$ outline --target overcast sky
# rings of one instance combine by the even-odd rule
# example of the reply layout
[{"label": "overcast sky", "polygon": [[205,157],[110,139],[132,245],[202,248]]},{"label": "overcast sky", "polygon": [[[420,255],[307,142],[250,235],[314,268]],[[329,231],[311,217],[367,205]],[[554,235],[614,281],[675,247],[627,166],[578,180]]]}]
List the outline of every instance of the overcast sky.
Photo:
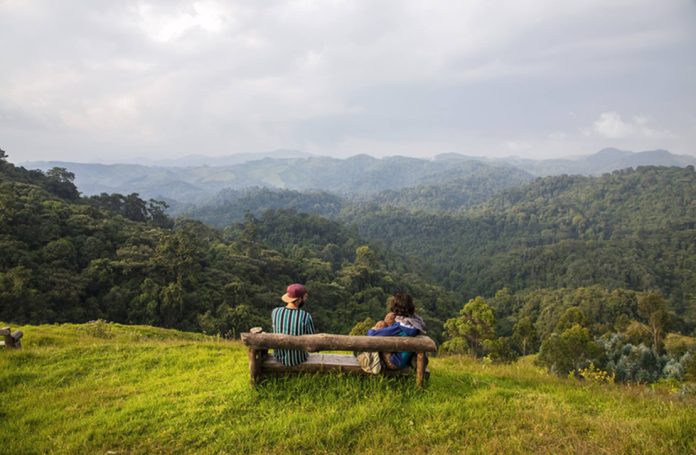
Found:
[{"label": "overcast sky", "polygon": [[86,161],[128,161],[134,157],[171,158],[193,154],[220,155],[286,149],[343,157],[356,154],[430,156],[446,152],[495,156],[556,157],[591,153],[608,146],[636,151],[664,148],[674,153],[696,155],[696,0],[613,0],[321,1],[234,1],[0,0],[0,145],[14,162],[42,159]]}]

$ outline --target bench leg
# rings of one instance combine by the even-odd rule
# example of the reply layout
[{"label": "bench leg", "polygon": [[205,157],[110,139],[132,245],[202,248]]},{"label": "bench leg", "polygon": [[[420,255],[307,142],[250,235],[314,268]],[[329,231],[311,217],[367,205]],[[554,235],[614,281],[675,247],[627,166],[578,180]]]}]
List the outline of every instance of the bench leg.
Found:
[{"label": "bench leg", "polygon": [[10,335],[5,335],[4,338],[5,342],[4,343],[5,348],[13,348],[17,347],[15,341],[15,339]]},{"label": "bench leg", "polygon": [[418,387],[423,387],[424,383],[426,357],[426,353],[422,352],[417,352],[416,373],[416,379]]},{"label": "bench leg", "polygon": [[250,382],[253,387],[259,382],[262,374],[262,369],[264,360],[268,350],[249,349],[248,353],[249,357],[250,377]]}]

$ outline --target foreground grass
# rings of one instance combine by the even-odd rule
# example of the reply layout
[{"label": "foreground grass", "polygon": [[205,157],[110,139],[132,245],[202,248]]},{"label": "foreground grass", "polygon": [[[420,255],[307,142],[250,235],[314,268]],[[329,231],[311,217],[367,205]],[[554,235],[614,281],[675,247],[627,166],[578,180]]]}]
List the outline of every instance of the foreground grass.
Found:
[{"label": "foreground grass", "polygon": [[431,359],[431,382],[426,390],[416,391],[413,380],[337,376],[333,375],[310,375],[269,379],[256,389],[249,388],[246,351],[240,343],[162,329],[106,324],[65,325],[18,327],[25,332],[23,350],[0,352],[0,446],[4,453],[66,452],[71,453],[245,453],[254,452],[385,453],[403,450],[414,453],[696,453],[696,401],[642,387],[594,385],[552,377],[527,362],[506,366],[485,365],[465,358]]}]

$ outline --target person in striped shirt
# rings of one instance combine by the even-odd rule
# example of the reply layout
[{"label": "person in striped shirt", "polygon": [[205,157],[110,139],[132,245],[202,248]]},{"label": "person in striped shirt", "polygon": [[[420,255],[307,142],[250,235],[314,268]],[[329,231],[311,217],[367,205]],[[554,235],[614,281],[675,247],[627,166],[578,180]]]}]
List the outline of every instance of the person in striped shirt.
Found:
[{"label": "person in striped shirt", "polygon": [[[287,292],[280,298],[287,304],[283,307],[277,307],[272,312],[272,325],[274,333],[286,334],[296,336],[301,335],[314,334],[315,332],[313,321],[311,315],[301,308],[306,302],[308,295],[306,288],[300,284],[292,284],[287,288]],[[293,366],[302,363],[308,359],[308,353],[304,351],[278,348],[274,350],[273,356],[285,366]]]}]

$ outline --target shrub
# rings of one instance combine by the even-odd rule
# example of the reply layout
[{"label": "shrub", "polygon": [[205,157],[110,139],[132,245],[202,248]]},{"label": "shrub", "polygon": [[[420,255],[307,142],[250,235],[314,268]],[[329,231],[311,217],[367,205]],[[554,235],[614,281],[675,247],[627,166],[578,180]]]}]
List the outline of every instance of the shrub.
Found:
[{"label": "shrub", "polygon": [[547,367],[551,371],[559,375],[566,375],[572,372],[577,372],[586,367],[592,362],[599,361],[604,351],[602,345],[594,341],[591,336],[588,329],[576,324],[559,334],[554,333],[547,339],[542,344],[538,360],[539,363]]},{"label": "shrub", "polygon": [[652,339],[650,329],[648,326],[637,321],[631,321],[623,332],[628,342],[635,345],[643,344],[648,345],[650,344]]},{"label": "shrub", "polygon": [[665,365],[662,371],[662,375],[664,379],[682,380],[684,376],[685,370],[684,366],[676,359],[670,359]]},{"label": "shrub", "polygon": [[613,384],[615,381],[615,373],[610,373],[606,371],[599,369],[595,366],[593,362],[590,362],[589,366],[580,370],[578,373],[578,376],[587,381],[593,383],[608,383]]},{"label": "shrub", "polygon": [[665,339],[664,344],[665,349],[670,357],[681,357],[689,351],[696,351],[696,338],[681,335],[674,333],[669,333]]},{"label": "shrub", "polygon": [[354,336],[366,335],[369,329],[375,325],[375,321],[369,317],[364,320],[355,324],[349,333],[349,335]]},{"label": "shrub", "polygon": [[666,362],[666,357],[657,355],[654,350],[642,344],[635,346],[629,343],[621,347],[621,354],[617,362],[609,365],[615,371],[617,380],[622,381],[628,381],[642,383],[648,383],[657,381],[661,376],[663,367]]},{"label": "shrub", "polygon": [[500,337],[492,340],[485,340],[483,344],[488,357],[494,362],[499,363],[511,363],[517,360],[519,356],[513,348],[509,337]]},{"label": "shrub", "polygon": [[691,381],[696,381],[696,351],[694,352],[688,352],[680,359],[680,363],[684,370],[684,379]]},{"label": "shrub", "polygon": [[112,331],[111,323],[102,319],[92,321],[88,322],[77,328],[81,331],[87,335],[96,338],[101,338],[106,339],[113,338],[114,335]]},{"label": "shrub", "polygon": [[439,349],[439,353],[443,355],[457,355],[466,354],[470,353],[470,349],[468,343],[463,338],[459,337],[443,342]]}]

